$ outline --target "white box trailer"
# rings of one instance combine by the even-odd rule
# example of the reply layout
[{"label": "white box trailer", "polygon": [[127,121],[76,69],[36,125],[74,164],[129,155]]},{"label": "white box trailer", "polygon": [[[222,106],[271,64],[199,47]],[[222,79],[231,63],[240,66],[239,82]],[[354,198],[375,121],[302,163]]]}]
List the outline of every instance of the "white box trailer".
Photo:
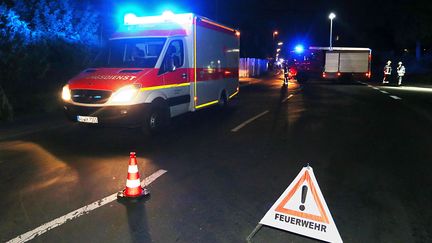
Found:
[{"label": "white box trailer", "polygon": [[143,126],[153,130],[159,129],[166,119],[191,111],[195,111],[211,105],[226,105],[239,91],[239,39],[240,33],[236,30],[201,16],[190,13],[186,14],[175,14],[167,12],[159,16],[151,16],[139,17],[132,14],[126,15],[124,19],[124,25],[111,37],[106,58],[97,66],[87,69],[69,81],[63,88],[64,111],[71,120],[79,122],[102,123],[115,123],[130,126]]},{"label": "white box trailer", "polygon": [[328,47],[311,47],[308,49],[315,51],[320,51],[324,52],[324,58],[322,78],[327,79],[351,78],[360,79],[369,79],[371,75],[371,49],[367,48],[339,47],[334,47],[331,49]]}]

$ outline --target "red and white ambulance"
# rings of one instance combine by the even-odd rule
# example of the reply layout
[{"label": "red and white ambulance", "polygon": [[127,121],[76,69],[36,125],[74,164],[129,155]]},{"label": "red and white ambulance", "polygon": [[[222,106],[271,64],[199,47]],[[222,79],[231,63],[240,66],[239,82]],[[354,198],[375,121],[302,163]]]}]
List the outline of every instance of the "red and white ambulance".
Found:
[{"label": "red and white ambulance", "polygon": [[124,26],[110,38],[108,51],[100,58],[101,62],[93,68],[86,69],[67,83],[63,88],[62,95],[64,102],[64,111],[70,120],[85,123],[111,123],[128,126],[141,126],[152,131],[158,130],[165,125],[169,118],[191,111],[195,111],[213,105],[225,106],[239,93],[239,38],[240,34],[237,30],[225,26],[203,17],[191,13],[185,14],[175,14],[166,11],[162,15],[141,17],[129,14],[124,17]]}]

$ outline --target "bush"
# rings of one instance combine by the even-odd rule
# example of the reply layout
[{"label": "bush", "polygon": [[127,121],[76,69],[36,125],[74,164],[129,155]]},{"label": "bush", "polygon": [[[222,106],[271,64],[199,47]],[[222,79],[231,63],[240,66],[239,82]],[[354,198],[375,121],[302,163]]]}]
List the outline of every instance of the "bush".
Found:
[{"label": "bush", "polygon": [[60,87],[74,74],[87,65],[97,52],[99,42],[97,33],[99,28],[97,12],[93,11],[90,5],[80,4],[74,4],[69,0],[18,0],[10,7],[0,3],[0,85],[9,98],[8,104],[23,112],[33,108],[27,104],[37,100],[43,93],[46,97],[46,92],[52,92]]}]

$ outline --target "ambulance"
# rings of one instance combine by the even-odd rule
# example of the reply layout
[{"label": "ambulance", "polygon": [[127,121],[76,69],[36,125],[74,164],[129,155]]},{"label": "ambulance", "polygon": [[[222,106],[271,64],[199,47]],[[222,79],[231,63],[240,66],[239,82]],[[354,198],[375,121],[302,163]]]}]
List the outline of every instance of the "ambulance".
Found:
[{"label": "ambulance", "polygon": [[175,14],[167,10],[162,15],[139,17],[133,14],[124,15],[124,24],[110,39],[107,51],[99,57],[99,61],[94,66],[83,71],[67,83],[62,90],[62,98],[64,102],[64,111],[67,117],[74,122],[94,124],[112,124],[131,127],[141,127],[148,131],[153,132],[160,130],[169,122],[170,118],[189,112],[197,111],[207,107],[214,106],[226,107],[239,92],[239,44],[240,32],[236,30],[201,16],[190,13],[182,14]]}]

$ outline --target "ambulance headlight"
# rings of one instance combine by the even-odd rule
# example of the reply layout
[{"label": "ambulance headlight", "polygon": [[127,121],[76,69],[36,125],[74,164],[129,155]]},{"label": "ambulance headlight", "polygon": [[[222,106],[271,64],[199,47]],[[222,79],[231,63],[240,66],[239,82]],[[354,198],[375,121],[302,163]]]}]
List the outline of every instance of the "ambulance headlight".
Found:
[{"label": "ambulance headlight", "polygon": [[138,85],[128,85],[121,88],[112,94],[111,98],[111,102],[114,103],[126,103],[132,101],[137,95],[140,89],[140,86]]},{"label": "ambulance headlight", "polygon": [[62,89],[62,99],[65,101],[70,101],[71,99],[71,93],[69,87],[69,86],[67,83]]}]

